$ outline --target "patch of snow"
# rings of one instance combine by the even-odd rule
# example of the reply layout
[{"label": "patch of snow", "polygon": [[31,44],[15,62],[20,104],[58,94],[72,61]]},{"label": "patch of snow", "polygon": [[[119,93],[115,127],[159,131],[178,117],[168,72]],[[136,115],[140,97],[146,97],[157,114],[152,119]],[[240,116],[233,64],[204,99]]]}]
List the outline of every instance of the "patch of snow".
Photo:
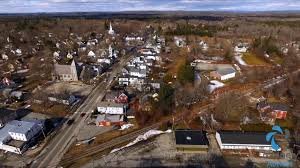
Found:
[{"label": "patch of snow", "polygon": [[213,61],[204,60],[196,59],[198,60],[194,60],[193,62],[198,63],[213,63]]},{"label": "patch of snow", "polygon": [[171,130],[164,131],[156,130],[149,130],[149,131],[142,135],[139,135],[136,139],[125,146],[124,146],[120,148],[113,149],[110,153],[113,153],[123,149],[134,145],[141,141],[144,141],[156,135],[162,134],[165,133],[170,133],[173,131]]},{"label": "patch of snow", "polygon": [[233,57],[235,58],[235,60],[241,65],[247,66],[246,65],[248,64],[243,60],[241,55],[237,55]]},{"label": "patch of snow", "polygon": [[119,130],[124,130],[129,128],[135,125],[131,124],[124,124],[124,126],[123,124]]},{"label": "patch of snow", "polygon": [[208,85],[209,91],[211,94],[215,89],[223,87],[225,84],[216,80],[214,80],[210,81],[210,84]]}]

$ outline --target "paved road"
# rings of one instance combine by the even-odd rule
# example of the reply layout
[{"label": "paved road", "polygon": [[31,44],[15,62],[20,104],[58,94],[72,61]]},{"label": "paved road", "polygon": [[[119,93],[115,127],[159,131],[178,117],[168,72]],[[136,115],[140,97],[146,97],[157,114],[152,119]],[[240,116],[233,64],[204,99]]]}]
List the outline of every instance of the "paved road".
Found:
[{"label": "paved road", "polygon": [[[137,136],[143,134],[149,130],[155,128],[159,127],[162,123],[166,123],[168,121],[172,122],[174,117],[170,117],[165,119],[159,123],[156,123],[142,129],[116,138],[112,140],[93,147],[85,150],[79,154],[77,155],[67,156],[62,160],[61,165],[68,165],[88,156],[91,156],[107,149],[113,148],[115,146],[136,138]],[[287,79],[287,75],[283,75],[264,82],[255,88],[250,89],[245,92],[244,91],[244,95],[247,95],[256,91],[256,89],[262,89],[260,88],[270,87],[280,83]],[[212,103],[201,107],[197,113],[196,115],[200,113],[206,112],[208,110],[216,106]],[[175,118],[175,123],[179,122],[181,119],[185,117],[185,114],[177,114]],[[300,69],[289,74],[294,75],[300,73]]]},{"label": "paved road", "polygon": [[[75,119],[74,123],[70,126],[66,126],[66,123],[62,128],[55,137],[40,154],[36,158],[34,162],[32,163],[31,167],[34,168],[56,167],[64,154],[68,149],[72,143],[76,138],[76,136],[83,125],[85,120],[90,117],[91,113],[96,107],[97,103],[101,101],[105,95],[105,91],[111,87],[111,84],[114,80],[114,78],[121,70],[128,61],[133,58],[133,54],[131,53],[131,55],[121,58],[120,62],[117,63],[113,66],[112,71],[107,78],[107,82],[103,82],[98,85],[91,93],[83,103],[70,118]],[[80,113],[86,113],[85,117],[80,117]]]}]

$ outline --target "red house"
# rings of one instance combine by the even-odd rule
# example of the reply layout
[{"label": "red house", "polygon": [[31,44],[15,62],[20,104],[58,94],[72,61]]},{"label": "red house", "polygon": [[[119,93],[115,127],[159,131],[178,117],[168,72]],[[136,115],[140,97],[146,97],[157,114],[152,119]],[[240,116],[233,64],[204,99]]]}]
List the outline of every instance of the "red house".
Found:
[{"label": "red house", "polygon": [[105,101],[118,103],[127,104],[128,102],[128,97],[124,92],[116,91],[110,91],[106,93],[105,97]]},{"label": "red house", "polygon": [[260,112],[262,117],[262,114],[272,114],[268,116],[272,116],[275,119],[286,119],[289,108],[287,105],[278,103],[268,103],[266,101],[260,102],[257,104],[257,108]]},{"label": "red house", "polygon": [[123,93],[119,95],[115,100],[116,104],[117,103],[127,104],[128,102],[128,96],[125,94]]}]

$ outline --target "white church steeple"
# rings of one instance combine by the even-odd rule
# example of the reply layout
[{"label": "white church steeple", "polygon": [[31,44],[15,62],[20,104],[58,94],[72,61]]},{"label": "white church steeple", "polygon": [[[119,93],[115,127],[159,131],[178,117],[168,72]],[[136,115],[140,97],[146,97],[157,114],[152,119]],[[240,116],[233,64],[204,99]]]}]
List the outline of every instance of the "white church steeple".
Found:
[{"label": "white church steeple", "polygon": [[114,33],[114,31],[112,27],[111,22],[110,23],[110,27],[108,33],[111,35],[115,34]]}]

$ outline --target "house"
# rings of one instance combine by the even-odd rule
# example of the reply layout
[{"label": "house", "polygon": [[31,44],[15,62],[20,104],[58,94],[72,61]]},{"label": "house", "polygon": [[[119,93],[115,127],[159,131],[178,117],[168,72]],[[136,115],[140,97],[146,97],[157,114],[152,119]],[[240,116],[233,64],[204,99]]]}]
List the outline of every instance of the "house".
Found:
[{"label": "house", "polygon": [[239,53],[243,53],[247,52],[248,49],[247,45],[249,44],[243,43],[239,43],[236,47],[235,45],[234,52]]},{"label": "house", "polygon": [[2,59],[4,60],[8,60],[8,56],[7,55],[3,53],[4,54],[1,54]]},{"label": "house", "polygon": [[142,69],[142,66],[138,67],[140,68],[136,67],[129,67],[128,70],[130,76],[138,77],[141,78],[145,78],[147,75],[147,71],[146,69]]},{"label": "house", "polygon": [[263,120],[267,120],[267,119],[271,120],[280,119],[286,119],[289,108],[287,105],[279,103],[267,103],[267,101],[262,101],[258,103],[257,104],[257,109],[260,113],[261,119]]},{"label": "house", "polygon": [[120,76],[119,78],[118,76],[118,81],[119,85],[124,86],[124,85],[127,86],[130,84],[129,81],[129,77],[127,76]]},{"label": "house", "polygon": [[124,115],[125,113],[125,108],[123,104],[112,102],[100,102],[97,106],[97,108],[98,112],[106,114],[108,114],[115,115],[113,114]]},{"label": "house", "polygon": [[124,115],[117,115],[105,114],[101,114],[97,116],[96,121],[96,125],[99,126],[122,126],[124,123]]},{"label": "house", "polygon": [[10,97],[16,100],[23,100],[24,96],[23,92],[21,91],[13,91],[10,93]]},{"label": "house", "polygon": [[95,58],[96,56],[96,55],[93,51],[89,51],[87,56],[90,57]]},{"label": "house", "polygon": [[211,77],[216,79],[223,80],[227,80],[235,77],[236,73],[235,69],[233,68],[220,68],[215,71],[212,71],[210,74]]},{"label": "house", "polygon": [[106,93],[104,100],[108,102],[112,102],[126,104],[128,103],[128,97],[124,92],[116,91],[110,91]]},{"label": "house", "polygon": [[48,96],[48,100],[50,101],[59,103],[67,105],[71,105],[76,101],[76,97],[74,95],[62,94],[51,94]]},{"label": "house", "polygon": [[40,122],[36,121],[35,122],[27,121],[23,121],[13,120],[5,125],[1,130],[0,128],[0,149],[18,154],[21,154],[25,152],[29,145],[31,141],[32,141],[41,133],[43,126]]},{"label": "house", "polygon": [[197,130],[175,130],[175,134],[174,132],[176,143],[176,149],[183,152],[191,152],[208,151],[209,142],[207,137],[207,133],[205,131]]},{"label": "house", "polygon": [[109,65],[112,64],[112,60],[108,58],[100,58],[96,61],[100,63],[105,63]]},{"label": "house", "polygon": [[54,51],[53,54],[53,58],[57,60],[61,59],[60,58],[60,54],[59,53],[61,52],[57,51]]},{"label": "house", "polygon": [[79,46],[78,51],[81,52],[85,52],[87,49],[87,45],[84,43],[79,43]]},{"label": "house", "polygon": [[138,51],[138,52],[143,55],[153,55],[158,54],[151,48],[143,48]]},{"label": "house", "polygon": [[1,128],[7,123],[10,121],[11,121],[17,118],[17,115],[15,111],[13,110],[8,109],[4,108],[0,108],[0,128]]},{"label": "house", "polygon": [[177,47],[185,47],[186,45],[186,38],[184,37],[175,36],[174,39],[175,43]]},{"label": "house", "polygon": [[199,43],[199,44],[203,51],[207,51],[209,47],[208,48],[208,44],[204,41],[201,40]]},{"label": "house", "polygon": [[270,143],[266,139],[267,132],[254,132],[234,131],[220,131],[216,132],[216,139],[219,146],[221,150],[248,150],[267,151],[273,151],[273,149]]},{"label": "house", "polygon": [[65,81],[78,81],[78,76],[79,72],[78,71],[78,67],[75,62],[73,59],[70,65],[67,64],[67,65],[54,64],[54,69],[53,78],[54,80]]},{"label": "house", "polygon": [[143,41],[144,40],[143,37],[135,36],[126,36],[125,39],[125,41],[129,42],[130,41]]}]

